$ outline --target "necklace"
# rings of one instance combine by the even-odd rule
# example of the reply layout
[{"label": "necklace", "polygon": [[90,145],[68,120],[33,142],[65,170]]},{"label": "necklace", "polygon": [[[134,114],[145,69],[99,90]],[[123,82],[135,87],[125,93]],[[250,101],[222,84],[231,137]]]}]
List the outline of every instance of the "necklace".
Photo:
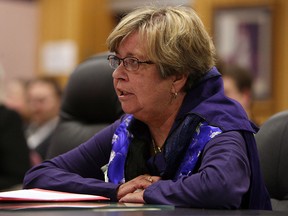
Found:
[{"label": "necklace", "polygon": [[152,139],[152,143],[154,152],[155,154],[160,153],[162,152],[162,148],[157,146],[156,145],[154,139]]}]

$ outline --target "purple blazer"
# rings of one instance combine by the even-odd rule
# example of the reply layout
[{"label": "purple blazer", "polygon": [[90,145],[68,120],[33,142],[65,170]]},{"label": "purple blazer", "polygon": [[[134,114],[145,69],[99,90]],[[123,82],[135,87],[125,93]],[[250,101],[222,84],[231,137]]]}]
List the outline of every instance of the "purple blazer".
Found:
[{"label": "purple blazer", "polygon": [[[227,98],[224,94],[222,78],[215,66],[198,84],[189,91],[185,98],[172,129],[189,113],[198,115],[211,125],[219,127],[224,132],[208,142],[203,150],[197,170],[190,176],[184,176],[176,181],[168,180],[160,180],[145,189],[144,196],[145,202],[151,204],[167,204],[184,207],[203,208],[219,208],[236,209],[240,208],[257,209],[271,209],[270,199],[264,184],[260,170],[259,161],[254,136],[258,129],[249,121],[245,112],[239,103]],[[110,156],[112,136],[122,120],[120,119],[95,135],[90,139],[78,147],[64,154],[44,162],[28,171],[24,179],[24,188],[40,188],[71,192],[93,194],[109,197],[112,201],[116,201],[117,189],[119,185],[111,183],[104,182],[104,176],[101,168],[107,164]]]}]

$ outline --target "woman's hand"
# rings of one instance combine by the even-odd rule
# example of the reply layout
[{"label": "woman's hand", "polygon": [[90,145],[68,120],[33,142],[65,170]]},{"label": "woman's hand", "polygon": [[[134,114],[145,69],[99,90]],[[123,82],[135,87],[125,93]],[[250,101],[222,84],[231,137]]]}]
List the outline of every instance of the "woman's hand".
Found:
[{"label": "woman's hand", "polygon": [[160,177],[156,176],[145,175],[141,175],[119,186],[117,194],[117,199],[121,202],[137,202],[144,203],[143,195],[144,193],[144,189],[151,185],[151,184],[156,182],[161,179]]},{"label": "woman's hand", "polygon": [[139,189],[133,192],[134,193],[129,193],[120,199],[119,202],[134,203],[145,203],[143,196],[144,194],[144,189]]}]

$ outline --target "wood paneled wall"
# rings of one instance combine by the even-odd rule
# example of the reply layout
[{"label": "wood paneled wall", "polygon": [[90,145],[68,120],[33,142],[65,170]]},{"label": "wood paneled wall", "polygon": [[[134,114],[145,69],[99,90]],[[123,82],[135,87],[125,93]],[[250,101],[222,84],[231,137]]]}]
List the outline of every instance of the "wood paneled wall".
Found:
[{"label": "wood paneled wall", "polygon": [[[40,58],[43,46],[47,43],[65,40],[73,41],[77,47],[77,54],[76,63],[78,64],[86,58],[97,53],[102,52],[107,50],[106,39],[114,26],[114,22],[112,14],[110,11],[106,0],[40,0],[38,1],[40,8],[40,30],[39,53]],[[47,75],[47,71],[42,67],[40,59],[39,64],[39,75]],[[51,75],[53,76],[57,76],[64,85],[67,79],[67,75]],[[55,74],[57,74],[56,70]]]},{"label": "wood paneled wall", "polygon": [[[39,51],[46,42],[62,40],[71,40],[75,42],[78,48],[77,63],[92,55],[106,50],[106,46],[105,41],[115,24],[115,20],[112,13],[109,8],[108,0],[38,0],[40,7],[40,30]],[[255,101],[253,107],[253,114],[257,122],[262,123],[270,116],[275,113],[283,110],[288,109],[288,73],[286,70],[288,66],[288,1],[286,0],[193,0],[193,6],[200,16],[211,35],[213,35],[213,11],[218,8],[233,7],[245,7],[266,6],[270,7],[273,13],[272,34],[272,72],[271,76],[272,82],[272,96],[266,100]],[[64,85],[68,75],[59,75],[58,77]],[[39,64],[39,75],[46,74]]]},{"label": "wood paneled wall", "polygon": [[288,0],[195,0],[194,4],[193,6],[200,16],[211,35],[213,35],[213,11],[218,8],[249,7],[268,6],[272,11],[272,54],[271,52],[272,60],[272,70],[271,74],[272,88],[272,96],[266,100],[254,101],[252,112],[257,122],[261,124],[269,117],[277,112],[288,109],[288,74],[287,70],[288,66]]}]

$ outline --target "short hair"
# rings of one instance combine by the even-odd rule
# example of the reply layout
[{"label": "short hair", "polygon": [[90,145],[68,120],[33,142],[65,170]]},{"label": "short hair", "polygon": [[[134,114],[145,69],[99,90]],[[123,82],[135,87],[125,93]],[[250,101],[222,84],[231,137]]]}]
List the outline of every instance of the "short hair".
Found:
[{"label": "short hair", "polygon": [[27,84],[27,88],[28,88],[35,83],[44,83],[49,85],[53,88],[55,95],[59,98],[63,97],[62,96],[63,91],[61,86],[57,79],[52,77],[39,77],[37,78],[36,78],[32,80],[30,80]]},{"label": "short hair", "polygon": [[159,8],[151,6],[137,9],[123,17],[119,24],[114,29],[107,39],[108,47],[111,52],[115,52],[123,40],[134,32],[138,32],[141,39],[147,43],[145,49],[148,58],[157,65],[163,78],[173,75],[179,75],[184,74],[189,76],[185,87],[186,91],[215,65],[215,48],[213,43],[201,20],[193,9],[189,7],[180,6],[174,7],[168,6]]},{"label": "short hair", "polygon": [[253,79],[252,72],[248,69],[244,67],[238,65],[230,64],[224,64],[218,68],[222,76],[230,77],[235,82],[237,89],[241,92],[245,92],[243,91],[247,90],[251,91],[253,86]]}]

